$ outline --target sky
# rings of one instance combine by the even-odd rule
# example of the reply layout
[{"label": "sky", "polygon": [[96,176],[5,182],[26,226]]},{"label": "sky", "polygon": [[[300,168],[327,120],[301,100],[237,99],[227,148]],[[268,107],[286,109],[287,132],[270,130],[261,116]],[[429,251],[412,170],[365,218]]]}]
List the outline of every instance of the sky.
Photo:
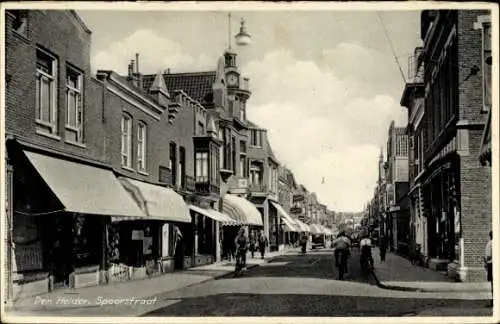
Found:
[{"label": "sky", "polygon": [[[252,93],[247,105],[248,118],[268,130],[269,141],[277,158],[293,172],[297,181],[317,194],[318,200],[334,211],[360,211],[372,197],[378,174],[378,160],[381,148],[386,143],[389,124],[392,119],[399,125],[406,125],[407,111],[399,104],[404,85],[404,81],[381,23],[383,21],[405,78],[407,74],[408,57],[419,43],[419,11],[300,11],[289,10],[261,11],[233,11],[231,18],[232,36],[238,32],[240,19],[244,17],[247,30],[252,35],[252,45],[240,49],[233,43],[242,74],[249,77]],[[93,70],[109,68],[125,75],[129,61],[139,52],[140,73],[153,73],[170,68],[172,73],[215,70],[217,60],[228,46],[229,30],[228,11],[100,11],[76,10],[92,33],[91,57]]]}]

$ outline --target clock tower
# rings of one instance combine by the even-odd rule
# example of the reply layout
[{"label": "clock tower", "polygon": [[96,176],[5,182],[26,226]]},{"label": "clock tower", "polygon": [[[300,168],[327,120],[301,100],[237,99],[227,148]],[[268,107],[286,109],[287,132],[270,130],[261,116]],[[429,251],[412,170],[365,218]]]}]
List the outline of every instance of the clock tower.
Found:
[{"label": "clock tower", "polygon": [[229,47],[224,54],[225,60],[225,72],[227,84],[229,88],[239,88],[240,84],[240,73],[236,64],[236,58],[237,54],[230,48]]}]

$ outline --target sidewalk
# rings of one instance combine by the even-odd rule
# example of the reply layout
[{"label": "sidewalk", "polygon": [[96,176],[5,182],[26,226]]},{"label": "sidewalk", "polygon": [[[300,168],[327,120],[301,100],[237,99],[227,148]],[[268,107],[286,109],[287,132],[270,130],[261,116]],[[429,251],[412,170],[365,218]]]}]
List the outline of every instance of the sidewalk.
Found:
[{"label": "sidewalk", "polygon": [[469,282],[456,282],[452,281],[443,273],[426,268],[412,265],[409,260],[392,253],[387,252],[385,261],[381,262],[378,248],[373,248],[374,266],[374,275],[379,287],[387,289],[407,291],[432,292],[490,292],[491,288],[489,282],[467,283]]},{"label": "sidewalk", "polygon": [[[234,262],[224,262],[192,268],[185,271],[170,273],[150,278],[125,282],[77,289],[61,289],[45,294],[16,300],[10,305],[6,305],[5,311],[13,315],[32,315],[45,312],[53,314],[68,315],[75,314],[89,316],[97,316],[102,315],[115,316],[126,315],[131,316],[143,314],[145,308],[157,306],[160,301],[159,296],[165,293],[210,281],[230,274],[234,272]],[[252,268],[268,262],[275,257],[289,253],[296,252],[294,248],[282,251],[268,253],[263,260],[259,258],[247,258],[247,268]]]}]

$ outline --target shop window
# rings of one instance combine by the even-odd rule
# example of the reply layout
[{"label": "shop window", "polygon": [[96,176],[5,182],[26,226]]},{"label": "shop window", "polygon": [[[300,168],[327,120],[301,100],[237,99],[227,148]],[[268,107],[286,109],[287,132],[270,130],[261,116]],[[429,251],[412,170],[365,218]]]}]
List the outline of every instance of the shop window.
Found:
[{"label": "shop window", "polygon": [[66,72],[66,94],[67,98],[66,117],[66,140],[79,143],[83,142],[83,74],[77,70],[71,67],[67,67]]},{"label": "shop window", "polygon": [[52,134],[57,133],[57,62],[56,58],[47,52],[41,49],[37,49],[36,54],[36,106],[36,119],[38,130]]}]

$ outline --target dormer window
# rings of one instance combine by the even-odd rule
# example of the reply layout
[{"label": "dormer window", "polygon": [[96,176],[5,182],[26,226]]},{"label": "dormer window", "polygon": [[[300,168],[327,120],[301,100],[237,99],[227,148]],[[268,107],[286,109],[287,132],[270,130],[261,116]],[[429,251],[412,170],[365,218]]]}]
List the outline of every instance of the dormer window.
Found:
[{"label": "dormer window", "polygon": [[261,130],[257,130],[253,129],[255,130],[251,130],[251,146],[260,147],[262,147],[262,132]]}]

